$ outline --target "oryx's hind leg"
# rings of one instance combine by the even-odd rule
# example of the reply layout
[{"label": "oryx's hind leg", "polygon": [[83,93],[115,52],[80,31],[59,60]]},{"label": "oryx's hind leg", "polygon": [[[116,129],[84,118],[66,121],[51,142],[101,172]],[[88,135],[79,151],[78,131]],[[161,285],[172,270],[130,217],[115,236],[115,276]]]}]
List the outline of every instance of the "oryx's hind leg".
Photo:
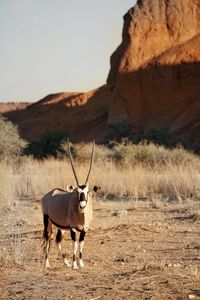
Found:
[{"label": "oryx's hind leg", "polygon": [[43,265],[47,268],[50,268],[49,259],[48,261],[48,256],[50,248],[51,239],[52,233],[52,223],[48,216],[48,215],[43,214],[44,229],[43,233],[44,243],[44,249],[45,261],[45,265]]},{"label": "oryx's hind leg", "polygon": [[62,250],[61,243],[63,239],[63,236],[65,231],[60,229],[58,229],[56,237],[56,244],[58,248],[59,254],[63,259],[64,265],[68,267],[70,266],[70,265],[67,260],[66,257],[66,253],[62,253]]},{"label": "oryx's hind leg", "polygon": [[84,262],[83,264],[82,254],[84,243],[84,238],[86,233],[85,231],[81,231],[79,239],[79,264],[80,268],[84,268]]}]

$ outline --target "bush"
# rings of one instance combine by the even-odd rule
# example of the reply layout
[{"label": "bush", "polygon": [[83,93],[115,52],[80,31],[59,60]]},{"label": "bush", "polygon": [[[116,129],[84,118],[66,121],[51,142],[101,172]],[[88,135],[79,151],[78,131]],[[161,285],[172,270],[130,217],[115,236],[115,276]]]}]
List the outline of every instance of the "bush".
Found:
[{"label": "bush", "polygon": [[119,144],[114,145],[109,154],[109,159],[121,164],[125,166],[132,165],[132,166],[139,165],[154,167],[162,167],[170,164],[179,166],[181,165],[185,165],[200,164],[197,156],[191,152],[187,151],[181,147],[172,149],[165,148],[164,146],[154,145],[156,144],[150,143],[142,142],[138,144],[134,144],[130,142],[127,145]]},{"label": "bush", "polygon": [[148,130],[142,131],[133,138],[133,141],[136,142],[147,141],[145,142],[153,143],[159,145],[163,145],[169,147],[175,146],[177,144],[176,140],[167,128],[152,128]]},{"label": "bush", "polygon": [[11,162],[20,156],[21,156],[23,149],[26,145],[25,141],[20,138],[17,127],[13,125],[13,123],[9,121],[2,117],[0,117],[0,160],[5,160],[9,162]]},{"label": "bush", "polygon": [[130,123],[126,121],[120,121],[119,123],[111,124],[109,124],[107,133],[105,136],[105,142],[107,143],[111,141],[121,142],[121,141],[125,139],[130,140],[132,139],[132,127]]},{"label": "bush", "polygon": [[129,122],[125,121],[121,121],[121,122],[109,125],[108,128],[107,134],[105,136],[105,142],[110,144],[108,145],[112,147],[114,146],[118,143],[126,144],[131,141],[137,144],[143,142],[149,143],[153,143],[157,145],[163,145],[169,147],[173,147],[177,145],[177,142],[175,138],[171,133],[169,129],[165,128],[152,128],[148,130],[141,131],[137,133],[134,133],[133,130],[132,126]]},{"label": "bush", "polygon": [[[80,143],[72,146],[72,153],[74,158],[79,161],[84,162],[85,162],[91,159],[92,145],[92,143]],[[110,154],[113,151],[107,147],[103,145],[95,145],[95,156],[94,154],[95,161],[99,161],[102,162],[108,159]]]},{"label": "bush", "polygon": [[66,155],[66,150],[63,146],[63,145],[67,140],[69,136],[67,132],[63,130],[58,131],[54,131],[49,129],[45,132],[43,133],[39,139],[30,143],[29,144],[25,151],[25,154],[29,155],[33,155],[33,157],[41,159],[46,158],[50,156],[57,158],[58,157],[62,157],[65,153]]}]

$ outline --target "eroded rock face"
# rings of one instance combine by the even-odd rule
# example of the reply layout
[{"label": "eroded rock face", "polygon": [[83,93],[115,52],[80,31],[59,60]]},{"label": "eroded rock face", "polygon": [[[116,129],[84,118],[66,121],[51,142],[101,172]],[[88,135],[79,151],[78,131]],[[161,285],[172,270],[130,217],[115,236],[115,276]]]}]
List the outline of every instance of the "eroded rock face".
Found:
[{"label": "eroded rock face", "polygon": [[124,17],[124,24],[122,40],[121,44],[111,57],[111,69],[107,81],[109,86],[112,91],[112,99],[109,114],[109,122],[114,123],[122,120],[127,120],[133,124],[135,132],[143,129],[167,127],[173,132],[184,138],[194,137],[195,139],[199,139],[200,126],[200,86],[199,82],[200,78],[200,0],[140,0]]}]

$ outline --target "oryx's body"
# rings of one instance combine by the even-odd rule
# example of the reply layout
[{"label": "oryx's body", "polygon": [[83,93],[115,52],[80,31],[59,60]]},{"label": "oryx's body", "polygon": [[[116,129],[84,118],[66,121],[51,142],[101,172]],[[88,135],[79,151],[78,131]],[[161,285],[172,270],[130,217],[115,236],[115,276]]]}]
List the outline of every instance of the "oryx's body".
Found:
[{"label": "oryx's body", "polygon": [[81,212],[79,208],[79,196],[76,189],[72,192],[63,191],[59,189],[54,189],[45,195],[42,199],[42,206],[43,214],[48,216],[51,222],[56,226],[61,229],[68,229],[73,228],[79,231],[86,230],[89,226],[93,216],[92,205],[90,196],[87,201],[87,206],[84,211],[85,212]]},{"label": "oryx's body", "polygon": [[[89,170],[88,175],[86,181],[84,185],[79,185],[77,177],[74,169],[73,162],[68,142],[68,147],[70,160],[73,172],[78,186],[67,191],[60,189],[55,189],[51,191],[44,196],[41,201],[43,214],[44,223],[45,257],[45,266],[49,267],[48,253],[49,253],[51,237],[52,235],[52,224],[54,224],[58,229],[56,237],[56,240],[59,251],[64,260],[64,264],[68,266],[69,265],[66,259],[66,255],[62,253],[61,248],[61,243],[63,236],[65,230],[69,229],[71,234],[71,238],[73,242],[73,261],[72,268],[77,270],[76,255],[78,245],[76,239],[76,231],[80,232],[79,243],[79,263],[80,267],[84,266],[82,259],[82,253],[84,242],[85,233],[88,229],[93,216],[91,197],[89,194],[89,188],[87,184],[91,170],[92,165],[94,156],[94,143],[93,145],[91,161]],[[94,191],[97,191],[98,187],[94,187]]]}]

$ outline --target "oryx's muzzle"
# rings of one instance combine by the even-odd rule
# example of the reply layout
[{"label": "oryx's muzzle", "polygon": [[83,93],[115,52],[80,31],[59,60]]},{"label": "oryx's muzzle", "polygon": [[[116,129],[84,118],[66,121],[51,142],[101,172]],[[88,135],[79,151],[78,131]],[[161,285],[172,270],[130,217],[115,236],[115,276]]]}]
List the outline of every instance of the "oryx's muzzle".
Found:
[{"label": "oryx's muzzle", "polygon": [[80,195],[80,199],[79,203],[81,211],[82,210],[84,210],[84,208],[85,208],[87,204],[87,200],[84,192],[83,191]]}]

